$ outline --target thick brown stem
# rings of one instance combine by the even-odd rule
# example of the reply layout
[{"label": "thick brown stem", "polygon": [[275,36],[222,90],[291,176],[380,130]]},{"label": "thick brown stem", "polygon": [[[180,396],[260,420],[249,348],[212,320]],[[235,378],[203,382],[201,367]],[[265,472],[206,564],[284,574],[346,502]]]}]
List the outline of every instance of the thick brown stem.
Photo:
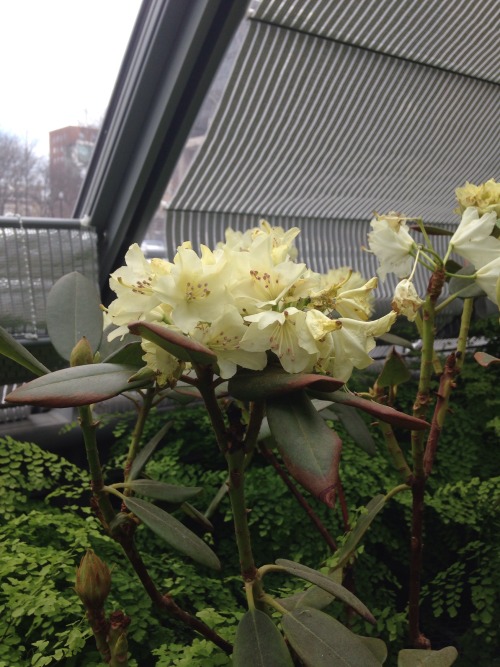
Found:
[{"label": "thick brown stem", "polygon": [[341,481],[339,476],[337,488],[338,497],[342,515],[344,530],[346,533],[350,531],[350,525],[347,505],[343,488]]},{"label": "thick brown stem", "polygon": [[426,649],[430,648],[430,641],[420,632],[419,615],[423,544],[424,497],[425,485],[425,478],[417,478],[413,480],[412,491],[413,498],[411,532],[410,572],[409,591],[409,637],[411,648]]},{"label": "thick brown stem", "polygon": [[448,358],[442,375],[440,381],[434,413],[428,438],[423,461],[425,478],[427,478],[431,473],[440,436],[448,410],[450,394],[452,389],[455,385],[455,378],[459,371],[457,367],[455,353],[451,353]]},{"label": "thick brown stem", "polygon": [[265,459],[271,464],[298,502],[304,510],[311,521],[321,535],[332,552],[336,551],[337,547],[335,542],[319,518],[304,497],[290,479],[279,463],[277,459],[271,451],[266,446],[262,444],[260,450]]}]

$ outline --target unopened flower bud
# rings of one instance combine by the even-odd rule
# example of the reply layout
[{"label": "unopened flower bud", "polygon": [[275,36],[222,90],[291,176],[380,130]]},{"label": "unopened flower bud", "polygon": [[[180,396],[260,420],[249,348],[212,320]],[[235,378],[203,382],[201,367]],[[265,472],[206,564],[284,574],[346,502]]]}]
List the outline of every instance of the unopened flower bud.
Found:
[{"label": "unopened flower bud", "polygon": [[111,574],[107,564],[100,559],[90,548],[82,559],[79,567],[76,572],[76,579],[75,590],[86,608],[96,609],[102,608],[111,588]]},{"label": "unopened flower bud", "polygon": [[72,367],[90,364],[94,363],[94,356],[88,339],[84,335],[78,342],[74,347],[71,353],[70,358],[70,366]]},{"label": "unopened flower bud", "polygon": [[409,321],[414,321],[419,309],[424,302],[418,295],[412,282],[408,279],[403,279],[396,286],[392,303],[393,310],[402,315],[406,316]]}]

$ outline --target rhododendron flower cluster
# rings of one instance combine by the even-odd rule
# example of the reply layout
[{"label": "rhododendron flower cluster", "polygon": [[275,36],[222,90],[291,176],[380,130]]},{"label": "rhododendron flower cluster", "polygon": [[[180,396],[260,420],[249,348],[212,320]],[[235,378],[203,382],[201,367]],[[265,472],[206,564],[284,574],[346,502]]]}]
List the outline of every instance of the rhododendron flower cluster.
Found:
[{"label": "rhododendron flower cluster", "polygon": [[[180,246],[172,262],[160,259],[146,260],[138,245],[132,245],[126,255],[126,265],[112,274],[110,284],[117,296],[107,310],[107,321],[117,325],[110,338],[128,333],[127,325],[135,320],[158,324],[201,343],[217,355],[217,371],[224,380],[233,377],[238,367],[262,371],[274,355],[288,373],[318,372],[346,381],[354,368],[364,368],[372,362],[368,352],[375,346],[375,337],[387,332],[397,317],[394,311],[375,321],[369,321],[377,279],[366,280],[346,268],[334,270],[325,275],[314,272],[296,260],[297,254],[293,241],[300,231],[296,228],[285,231],[262,221],[260,226],[242,233],[227,229],[225,241],[212,250],[202,245],[200,254],[196,253],[188,241]],[[151,342],[143,341],[146,365],[154,370],[159,384],[174,384],[183,369],[181,362]]]},{"label": "rhododendron flower cluster", "polygon": [[[497,218],[500,213],[500,185],[492,179],[486,183],[478,186],[468,183],[462,188],[458,188],[456,192],[461,220],[456,230],[451,236],[445,256],[441,258],[434,250],[427,235],[424,243],[418,244],[411,235],[406,218],[402,215],[394,213],[384,216],[377,215],[371,222],[372,231],[368,235],[369,249],[376,255],[380,265],[378,272],[383,281],[390,271],[402,279],[397,285],[392,304],[394,309],[412,321],[416,318],[417,312],[423,302],[411,281],[418,261],[433,271],[443,266],[449,278],[455,275],[446,271],[446,263],[452,253],[455,253],[465,266],[472,265],[473,272],[463,273],[457,272],[456,277],[464,281],[464,289],[472,279],[476,282],[490,300],[499,305],[500,295],[500,225]],[[422,231],[426,230],[420,220]]]}]

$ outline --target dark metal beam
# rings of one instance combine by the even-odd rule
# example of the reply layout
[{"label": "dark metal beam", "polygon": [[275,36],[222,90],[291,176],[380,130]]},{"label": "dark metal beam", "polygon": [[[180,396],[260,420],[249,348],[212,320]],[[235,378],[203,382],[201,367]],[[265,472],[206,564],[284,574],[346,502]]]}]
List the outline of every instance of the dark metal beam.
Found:
[{"label": "dark metal beam", "polygon": [[227,47],[247,8],[248,0],[144,0],[118,77],[74,215],[80,218],[88,215],[99,236],[100,285],[104,304],[111,296],[108,286],[108,274],[122,264],[124,255],[131,243],[140,242],[153,215],[160,202],[168,181],[209,86]]}]

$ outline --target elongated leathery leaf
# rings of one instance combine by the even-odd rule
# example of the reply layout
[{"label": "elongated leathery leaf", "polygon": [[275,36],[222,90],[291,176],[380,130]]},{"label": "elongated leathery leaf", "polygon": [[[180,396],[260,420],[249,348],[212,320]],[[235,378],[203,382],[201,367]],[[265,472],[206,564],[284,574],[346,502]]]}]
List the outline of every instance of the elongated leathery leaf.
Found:
[{"label": "elongated leathery leaf", "polygon": [[[280,603],[284,608],[290,611],[298,608],[311,607],[317,609],[325,609],[336,597],[315,585],[312,585],[302,591],[300,591],[286,598],[281,598]],[[342,569],[330,570],[325,576],[331,579],[339,585],[342,583]]]},{"label": "elongated leathery leaf", "polygon": [[144,386],[144,382],[128,382],[129,378],[136,372],[135,368],[121,365],[109,364],[88,364],[53,372],[38,378],[20,387],[6,397],[6,401],[17,404],[25,404],[49,407],[67,407],[88,405],[102,401],[115,396],[123,392]]},{"label": "elongated leathery leaf", "polygon": [[119,363],[134,366],[138,369],[146,365],[142,358],[144,354],[140,342],[131,342],[117,349],[104,359],[100,359],[105,363]]},{"label": "elongated leathery leaf", "polygon": [[366,620],[372,623],[377,622],[368,609],[356,596],[343,586],[325,575],[299,563],[283,559],[277,559],[276,564],[284,571],[297,577],[305,580],[318,586],[349,606]]},{"label": "elongated leathery leaf", "polygon": [[278,367],[269,366],[262,371],[240,371],[228,381],[228,390],[231,395],[240,400],[259,400],[281,396],[286,393],[296,392],[307,387],[316,387],[319,391],[332,392],[341,387],[344,382],[326,376],[303,373],[291,374]]},{"label": "elongated leathery leaf", "polygon": [[197,495],[202,491],[202,487],[190,487],[167,484],[160,481],[145,479],[135,479],[127,483],[127,486],[135,492],[157,500],[163,500],[167,502],[180,504],[192,498]]},{"label": "elongated leathery leaf", "polygon": [[214,527],[210,520],[201,512],[196,508],[188,502],[181,503],[180,509],[191,519],[200,525],[201,529],[202,527],[205,532],[214,532]]},{"label": "elongated leathery leaf", "polygon": [[456,660],[458,656],[457,650],[453,647],[446,647],[440,650],[406,649],[401,650],[398,655],[398,667],[450,667]]},{"label": "elongated leathery leaf", "polygon": [[338,482],[338,471],[342,442],[336,433],[327,426],[304,391],[290,393],[284,397],[266,401],[267,417],[270,429],[287,468],[294,479],[329,507],[333,507],[335,488]]},{"label": "elongated leathery leaf", "polygon": [[376,445],[368,427],[361,417],[354,408],[338,403],[332,403],[331,409],[341,421],[345,429],[353,439],[354,443],[367,453],[372,456],[376,455],[377,451]]},{"label": "elongated leathery leaf", "polygon": [[374,416],[381,421],[386,422],[398,427],[414,430],[423,430],[430,428],[430,424],[425,421],[395,410],[394,408],[341,391],[326,394],[315,390],[308,392],[312,395],[323,400],[331,400],[334,402],[354,407]]},{"label": "elongated leathery leaf", "polygon": [[282,635],[268,615],[261,611],[254,609],[245,613],[238,625],[235,640],[233,658],[233,667],[293,667],[293,662]]},{"label": "elongated leathery leaf", "polygon": [[376,658],[374,654],[357,636],[334,618],[316,609],[299,609],[283,616],[282,623],[285,634],[291,645],[303,662],[306,667],[379,667],[382,663]]},{"label": "elongated leathery leaf", "polygon": [[318,609],[323,609],[333,602],[335,597],[317,586],[313,585],[302,591],[286,598],[280,599],[280,604],[289,611],[306,607]]},{"label": "elongated leathery leaf", "polygon": [[161,538],[171,547],[177,551],[184,554],[199,563],[216,570],[220,569],[219,559],[207,544],[172,516],[158,507],[146,501],[130,497],[126,497],[124,501],[127,507],[131,511],[147,526]]},{"label": "elongated leathery leaf", "polygon": [[151,457],[158,445],[171,427],[172,422],[167,422],[139,452],[133,462],[127,477],[127,481],[131,481],[137,478]]},{"label": "elongated leathery leaf", "polygon": [[379,494],[370,500],[366,507],[366,512],[359,517],[355,526],[349,533],[342,547],[335,553],[336,561],[333,567],[336,569],[343,567],[354,552],[359,543],[375,518],[385,505],[386,498],[383,494]]},{"label": "elongated leathery leaf", "polygon": [[357,635],[358,639],[372,652],[377,660],[382,664],[384,663],[387,658],[388,654],[387,646],[383,640],[376,638],[372,637],[368,637]]},{"label": "elongated leathery leaf", "polygon": [[77,272],[72,272],[60,278],[53,286],[47,298],[47,305],[46,316],[48,332],[52,343],[57,351],[64,359],[69,360],[73,348],[84,335],[89,342],[91,349],[95,352],[100,344],[103,331],[103,313],[100,307],[100,297],[94,285],[88,278]]},{"label": "elongated leathery leaf", "polygon": [[[484,291],[476,281],[466,278],[452,277],[449,282],[449,290],[450,294],[455,294],[461,298],[466,298],[486,295]],[[469,276],[474,275],[476,269],[471,265],[469,265],[456,272],[456,276]]]},{"label": "elongated leathery leaf", "polygon": [[185,336],[163,326],[156,324],[144,322],[136,322],[129,325],[129,329],[133,334],[138,335],[154,343],[180,360],[193,362],[207,365],[217,363],[217,357],[210,349],[199,343]]},{"label": "elongated leathery leaf", "polygon": [[40,362],[23,346],[17,341],[2,327],[0,327],[0,354],[9,358],[26,368],[36,376],[41,376],[50,372],[51,371]]}]

